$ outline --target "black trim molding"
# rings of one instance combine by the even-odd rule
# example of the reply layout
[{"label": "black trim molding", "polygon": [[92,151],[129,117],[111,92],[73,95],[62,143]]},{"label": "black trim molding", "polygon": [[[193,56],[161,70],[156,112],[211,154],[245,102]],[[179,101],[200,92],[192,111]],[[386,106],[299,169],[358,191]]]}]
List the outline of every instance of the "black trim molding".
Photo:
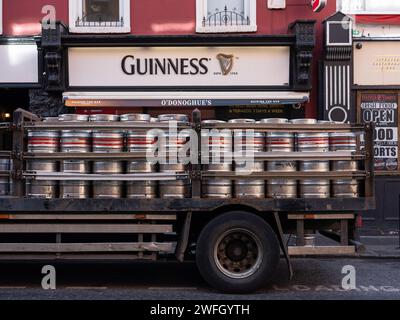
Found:
[{"label": "black trim molding", "polygon": [[[348,39],[352,32],[347,28],[351,28],[351,21],[349,17],[340,12],[336,13],[324,21],[324,59],[320,66],[320,72],[322,80],[320,86],[319,117],[324,120],[343,122],[355,122],[355,118],[356,114],[354,106],[354,100],[352,95],[353,77],[353,51],[352,38]],[[344,26],[342,35],[338,34],[336,27],[338,25]]]}]

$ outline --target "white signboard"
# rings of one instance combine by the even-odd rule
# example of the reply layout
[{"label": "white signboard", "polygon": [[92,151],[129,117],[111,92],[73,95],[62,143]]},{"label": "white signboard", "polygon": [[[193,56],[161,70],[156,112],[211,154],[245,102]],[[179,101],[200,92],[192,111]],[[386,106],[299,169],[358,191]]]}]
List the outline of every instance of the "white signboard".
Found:
[{"label": "white signboard", "polygon": [[357,85],[377,85],[381,86],[390,85],[400,85],[400,42],[392,41],[388,42],[384,41],[373,41],[371,42],[359,42],[363,45],[361,49],[354,48],[354,83]]},{"label": "white signboard", "polygon": [[0,45],[0,58],[1,64],[0,79],[0,83],[12,84],[25,83],[38,83],[38,52],[36,44],[10,44],[8,45]]},{"label": "white signboard", "polygon": [[190,86],[199,87],[206,86],[210,87],[227,86],[231,87],[240,86],[288,86],[290,77],[290,47],[152,47],[148,48],[140,47],[118,47],[116,48],[70,48],[68,53],[69,77],[69,86],[74,87],[147,87]]}]

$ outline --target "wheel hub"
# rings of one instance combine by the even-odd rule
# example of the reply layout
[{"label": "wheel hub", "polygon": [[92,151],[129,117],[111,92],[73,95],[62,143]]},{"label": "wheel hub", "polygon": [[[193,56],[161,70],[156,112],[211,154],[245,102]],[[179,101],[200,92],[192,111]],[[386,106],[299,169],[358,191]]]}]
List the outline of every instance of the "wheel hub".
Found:
[{"label": "wheel hub", "polygon": [[262,247],[259,238],[253,233],[244,229],[232,229],[222,234],[219,238],[215,245],[214,252],[214,258],[218,269],[228,277],[237,279],[249,277],[257,271],[263,259]]}]

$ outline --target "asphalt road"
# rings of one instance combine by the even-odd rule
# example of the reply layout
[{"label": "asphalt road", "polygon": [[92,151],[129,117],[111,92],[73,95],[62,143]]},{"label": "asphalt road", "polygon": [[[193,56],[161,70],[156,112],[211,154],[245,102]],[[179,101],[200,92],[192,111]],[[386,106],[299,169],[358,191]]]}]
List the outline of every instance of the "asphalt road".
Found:
[{"label": "asphalt road", "polygon": [[[234,300],[241,299],[259,300],[298,299],[400,299],[400,260],[370,259],[294,259],[293,264],[295,272],[294,280],[288,281],[286,266],[283,260],[272,284],[251,295],[231,295],[221,294],[210,288],[203,282],[194,263],[181,264],[177,263],[81,264],[74,263],[62,264],[55,264],[57,290],[45,290],[41,288],[42,276],[41,271],[44,264],[0,264],[0,300],[37,299],[60,299],[73,300],[100,299],[113,300],[124,299],[143,300],[156,299],[160,300],[169,299],[207,300],[218,299]],[[356,273],[356,288],[348,291],[342,289],[341,285],[343,277],[342,270],[344,266],[354,266]]]}]

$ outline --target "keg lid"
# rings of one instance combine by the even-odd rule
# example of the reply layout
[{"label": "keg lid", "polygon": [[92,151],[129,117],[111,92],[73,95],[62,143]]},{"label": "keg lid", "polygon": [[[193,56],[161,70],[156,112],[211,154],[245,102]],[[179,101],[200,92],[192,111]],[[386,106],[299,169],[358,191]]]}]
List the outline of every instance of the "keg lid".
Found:
[{"label": "keg lid", "polygon": [[280,123],[284,124],[289,122],[289,120],[285,118],[268,118],[264,119],[261,119],[260,123],[273,124],[280,124]]},{"label": "keg lid", "polygon": [[127,121],[144,122],[150,122],[151,118],[150,115],[146,114],[123,114],[125,115],[121,115],[120,118],[121,121]]},{"label": "keg lid", "polygon": [[335,122],[326,120],[318,120],[317,123],[320,124],[332,124],[330,125],[335,124]]},{"label": "keg lid", "polygon": [[355,132],[336,132],[334,133],[330,133],[330,137],[332,138],[339,137],[346,137],[354,139],[358,136],[357,135]]},{"label": "keg lid", "polygon": [[252,119],[233,119],[229,120],[229,123],[256,123],[256,120]]},{"label": "keg lid", "polygon": [[28,131],[28,137],[41,137],[58,138],[59,136],[59,131],[53,130],[46,130],[42,131]]},{"label": "keg lid", "polygon": [[292,118],[291,123],[296,124],[317,124],[317,120],[315,119],[309,119],[305,118],[303,119],[293,119]]},{"label": "keg lid", "polygon": [[113,121],[119,121],[119,117],[118,115],[108,114],[97,114],[95,115],[90,115],[90,116],[89,120],[92,121],[102,122]]},{"label": "keg lid", "polygon": [[81,121],[83,122],[88,121],[89,117],[88,115],[74,114],[63,114],[58,117],[59,121]]},{"label": "keg lid", "polygon": [[165,115],[160,115],[159,114],[158,119],[160,122],[175,121],[183,123],[185,123],[189,122],[189,118],[187,115],[181,114],[163,114]]},{"label": "keg lid", "polygon": [[43,122],[55,122],[59,121],[59,118],[57,117],[44,117],[43,120]]},{"label": "keg lid", "polygon": [[222,123],[226,123],[226,121],[218,120],[211,119],[209,120],[203,120],[202,123],[205,124],[215,124]]}]

